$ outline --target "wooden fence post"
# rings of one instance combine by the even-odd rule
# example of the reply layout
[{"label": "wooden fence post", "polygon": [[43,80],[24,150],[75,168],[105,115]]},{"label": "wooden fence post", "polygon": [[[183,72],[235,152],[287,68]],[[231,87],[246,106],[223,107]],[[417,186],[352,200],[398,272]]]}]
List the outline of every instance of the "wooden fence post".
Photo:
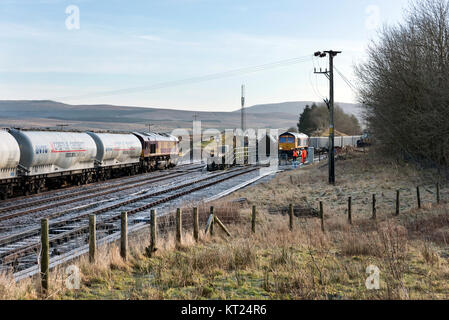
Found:
[{"label": "wooden fence post", "polygon": [[96,254],[96,216],[96,214],[89,215],[89,260],[90,264],[95,262]]},{"label": "wooden fence post", "polygon": [[396,195],[396,216],[399,216],[400,212],[400,190],[397,190]]},{"label": "wooden fence post", "polygon": [[193,208],[193,228],[194,238],[196,242],[199,242],[199,223],[198,208],[194,207],[196,208]]},{"label": "wooden fence post", "polygon": [[41,266],[41,276],[42,294],[47,295],[49,287],[49,219],[41,219],[41,258],[40,262]]},{"label": "wooden fence post", "polygon": [[153,208],[150,212],[150,235],[151,239],[150,248],[150,254],[153,254],[157,249],[157,217],[156,212]]},{"label": "wooden fence post", "polygon": [[256,207],[254,204],[252,207],[252,218],[251,222],[252,228],[252,233],[256,233]]},{"label": "wooden fence post", "polygon": [[214,212],[214,208],[212,205],[210,208],[210,215],[212,216],[212,220],[210,226],[210,235],[213,236],[214,234],[214,216],[215,218]]},{"label": "wooden fence post", "polygon": [[122,259],[127,260],[128,242],[127,223],[127,212],[122,212],[121,215],[121,241],[120,254],[122,258]]},{"label": "wooden fence post", "polygon": [[420,189],[418,185],[416,189],[417,195],[418,208],[421,209],[421,204]]},{"label": "wooden fence post", "polygon": [[372,201],[372,220],[376,220],[377,219],[377,215],[376,200],[376,196],[377,195],[373,194]]},{"label": "wooden fence post", "polygon": [[349,224],[353,225],[352,224],[352,197],[349,197],[348,200],[348,218]]},{"label": "wooden fence post", "polygon": [[322,232],[325,232],[324,223],[324,212],[323,203],[324,202],[320,201],[320,212],[321,228]]},{"label": "wooden fence post", "polygon": [[440,185],[438,182],[436,185],[436,190],[437,204],[440,204]]},{"label": "wooden fence post", "polygon": [[176,242],[177,246],[183,245],[182,244],[182,213],[180,208],[177,208],[176,215]]},{"label": "wooden fence post", "polygon": [[290,231],[293,231],[293,220],[294,212],[294,208],[293,204],[290,204],[289,207],[289,227]]}]

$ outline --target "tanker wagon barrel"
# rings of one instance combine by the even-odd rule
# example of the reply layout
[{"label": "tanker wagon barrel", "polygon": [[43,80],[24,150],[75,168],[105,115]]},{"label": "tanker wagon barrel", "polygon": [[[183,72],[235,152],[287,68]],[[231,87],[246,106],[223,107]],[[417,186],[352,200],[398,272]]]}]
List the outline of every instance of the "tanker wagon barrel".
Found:
[{"label": "tanker wagon barrel", "polygon": [[13,184],[17,178],[17,166],[19,165],[20,157],[20,150],[19,145],[12,135],[5,131],[0,131],[0,198],[3,200],[12,195],[13,191]]},{"label": "tanker wagon barrel", "polygon": [[139,139],[134,134],[120,134],[102,133],[86,132],[92,137],[95,142],[97,147],[96,164],[97,167],[104,168],[109,171],[111,170],[127,172],[130,175],[137,173],[140,165],[140,158],[142,151],[142,145]]},{"label": "tanker wagon barrel", "polygon": [[22,175],[26,177],[23,182],[24,193],[37,192],[45,185],[57,188],[61,186],[65,183],[74,183],[72,182],[84,183],[92,178],[92,174],[97,153],[97,149],[95,141],[86,133],[64,132],[30,131],[22,131],[11,129],[10,132],[19,144],[21,154],[19,167]]}]

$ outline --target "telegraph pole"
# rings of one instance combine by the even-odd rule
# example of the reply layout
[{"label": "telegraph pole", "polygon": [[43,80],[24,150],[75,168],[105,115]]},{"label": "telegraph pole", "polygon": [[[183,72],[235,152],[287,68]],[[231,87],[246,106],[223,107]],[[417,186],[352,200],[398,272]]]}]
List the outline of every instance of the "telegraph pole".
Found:
[{"label": "telegraph pole", "polygon": [[321,68],[318,72],[315,70],[315,74],[324,74],[329,79],[330,83],[330,96],[329,100],[325,100],[325,102],[328,106],[330,116],[329,135],[329,161],[328,159],[329,167],[329,184],[335,185],[335,136],[334,113],[334,70],[333,61],[334,57],[341,53],[341,51],[331,51],[317,52],[314,55],[317,57],[323,58],[327,56],[329,57],[329,70],[322,71]]},{"label": "telegraph pole", "polygon": [[243,133],[245,130],[245,115],[244,111],[245,101],[245,85],[242,85],[241,88],[241,128]]}]

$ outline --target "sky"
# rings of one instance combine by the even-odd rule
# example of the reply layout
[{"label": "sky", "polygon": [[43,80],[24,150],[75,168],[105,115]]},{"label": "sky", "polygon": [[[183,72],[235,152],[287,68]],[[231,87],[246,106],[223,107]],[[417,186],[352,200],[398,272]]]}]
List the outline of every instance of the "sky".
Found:
[{"label": "sky", "polygon": [[[316,50],[338,50],[343,52],[335,58],[335,66],[356,85],[352,68],[366,59],[365,50],[383,25],[400,23],[409,0],[239,0],[16,0],[0,0],[0,100],[55,100],[71,104],[106,104],[204,111],[232,111],[240,108],[240,87],[245,84],[247,105],[295,101],[321,101],[328,96],[329,84],[324,75],[314,75],[313,68],[327,67],[328,59],[311,58]],[[357,97],[337,74],[334,99],[341,102],[357,102]],[[245,71],[225,73],[240,69]]]}]

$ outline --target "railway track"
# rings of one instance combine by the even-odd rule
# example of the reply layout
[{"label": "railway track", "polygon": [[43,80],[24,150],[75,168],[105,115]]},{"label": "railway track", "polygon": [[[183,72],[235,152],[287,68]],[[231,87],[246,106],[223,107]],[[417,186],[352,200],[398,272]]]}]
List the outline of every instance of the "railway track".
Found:
[{"label": "railway track", "polygon": [[[129,179],[130,183],[135,182],[134,178],[138,178],[139,174],[128,177],[120,177],[111,179],[104,181],[96,182],[82,186],[72,186],[43,192],[25,196],[18,196],[4,200],[0,200],[0,213],[18,209],[22,209],[34,205],[45,203],[48,199],[63,198],[71,194],[70,192],[75,190],[74,194],[78,195],[85,194],[92,192],[92,189],[101,188],[104,184],[104,188],[115,185],[121,185],[123,184],[122,180]],[[175,172],[182,170],[195,170],[203,167],[203,165],[193,164],[182,164],[173,169],[165,170],[161,175],[156,176],[159,177],[171,174],[166,171]],[[82,191],[75,191],[84,186],[87,189]],[[41,199],[30,202],[33,198],[41,198]],[[23,203],[19,204],[16,203],[21,201],[25,201]],[[47,197],[48,196],[57,195],[52,198]],[[143,180],[147,178],[142,178],[137,180]]]},{"label": "railway track", "polygon": [[[28,215],[36,212],[43,211],[54,208],[99,197],[133,188],[141,187],[142,186],[171,179],[189,174],[192,171],[184,171],[186,172],[174,173],[169,173],[153,177],[124,182],[119,184],[105,186],[92,190],[85,190],[66,195],[61,195],[48,199],[42,199],[35,201],[5,208],[0,209],[0,213],[14,211],[26,208],[37,206],[32,209],[0,215],[0,222],[18,217]],[[48,203],[53,202],[44,206],[39,206],[41,204]]]},{"label": "railway track", "polygon": [[[106,236],[120,229],[119,223],[117,223],[120,218],[121,212],[126,211],[129,216],[133,216],[148,209],[173,200],[197,191],[213,186],[225,181],[254,171],[258,169],[257,167],[250,168],[236,169],[210,176],[155,192],[134,197],[97,209],[79,214],[59,221],[50,222],[50,245],[53,256],[62,254],[82,245],[87,241],[88,226],[87,219],[89,215],[93,214],[97,216],[97,233],[99,237]],[[40,227],[34,227],[26,231],[5,237],[0,239],[0,260],[3,265],[8,265],[16,271],[25,269],[31,265],[36,263],[37,252],[40,247]],[[50,214],[49,218],[53,218]]]}]

